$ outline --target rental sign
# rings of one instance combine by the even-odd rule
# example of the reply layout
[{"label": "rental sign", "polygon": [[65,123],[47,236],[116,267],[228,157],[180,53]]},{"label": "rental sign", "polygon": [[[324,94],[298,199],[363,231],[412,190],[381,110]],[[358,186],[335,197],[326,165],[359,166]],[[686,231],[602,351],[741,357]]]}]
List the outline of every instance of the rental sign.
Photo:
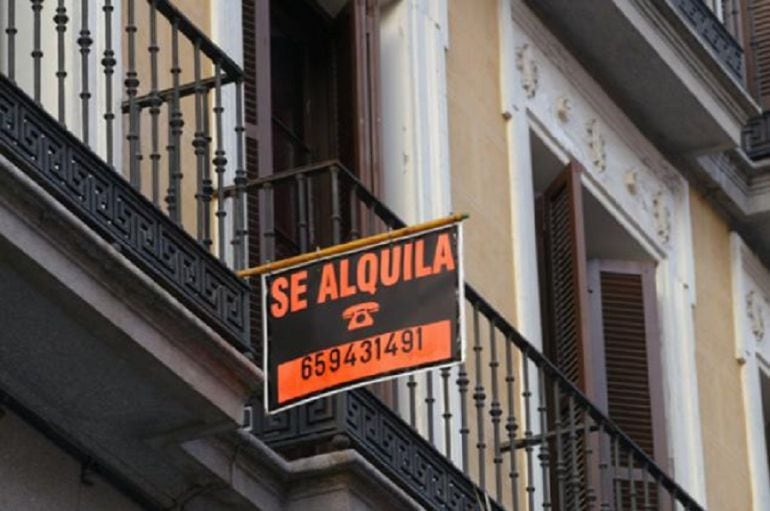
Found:
[{"label": "rental sign", "polygon": [[427,228],[415,227],[402,230],[407,235],[383,235],[354,243],[355,248],[320,257],[262,274],[263,343],[266,366],[265,404],[268,412],[275,412],[319,397],[374,381],[423,369],[453,364],[463,360],[463,286],[461,252],[461,226],[458,217],[431,223],[440,227]]}]

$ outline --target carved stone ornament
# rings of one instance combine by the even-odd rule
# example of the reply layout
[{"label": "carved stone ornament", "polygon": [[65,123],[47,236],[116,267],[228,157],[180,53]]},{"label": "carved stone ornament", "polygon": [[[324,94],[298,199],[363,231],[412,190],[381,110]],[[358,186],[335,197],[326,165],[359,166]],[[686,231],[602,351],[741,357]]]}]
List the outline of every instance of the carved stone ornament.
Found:
[{"label": "carved stone ornament", "polygon": [[604,139],[600,132],[598,121],[594,119],[589,122],[587,127],[588,137],[588,144],[593,165],[598,170],[603,172],[606,168],[606,151]]},{"label": "carved stone ornament", "polygon": [[532,98],[536,95],[538,84],[538,69],[537,64],[531,54],[532,52],[529,44],[524,44],[517,50],[517,68],[521,74],[521,85],[527,97]]},{"label": "carved stone ornament", "polygon": [[670,239],[671,221],[671,216],[670,211],[665,202],[663,192],[658,192],[652,197],[653,213],[655,221],[656,232],[658,236],[663,243],[667,243]]},{"label": "carved stone ornament", "polygon": [[632,168],[627,170],[624,177],[624,183],[629,194],[635,196],[639,193],[638,172],[636,168]]},{"label": "carved stone ornament", "polygon": [[555,112],[557,117],[561,122],[565,123],[569,121],[572,113],[572,106],[571,102],[567,96],[561,96],[557,98],[555,105]]},{"label": "carved stone ornament", "polygon": [[763,339],[765,330],[762,306],[762,299],[755,290],[751,290],[746,296],[746,309],[747,315],[752,332],[757,342],[762,341]]}]

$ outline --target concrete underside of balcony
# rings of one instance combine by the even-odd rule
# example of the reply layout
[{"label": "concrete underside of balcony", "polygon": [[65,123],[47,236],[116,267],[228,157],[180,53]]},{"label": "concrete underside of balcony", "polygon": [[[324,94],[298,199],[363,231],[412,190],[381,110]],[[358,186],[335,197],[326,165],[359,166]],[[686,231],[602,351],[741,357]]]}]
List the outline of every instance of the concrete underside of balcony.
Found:
[{"label": "concrete underside of balcony", "polygon": [[[758,107],[734,73],[707,44],[704,33],[699,35],[667,0],[614,0],[598,2],[576,2],[569,0],[527,0],[527,4],[539,15],[545,24],[566,42],[574,55],[621,107],[648,138],[668,156],[697,155],[740,146],[741,131],[749,119],[759,113]],[[728,34],[720,32],[721,26],[715,25],[709,36],[728,46]],[[739,51],[735,55],[740,63]]]},{"label": "concrete underside of balcony", "polygon": [[[4,405],[102,475],[112,484],[149,509],[170,509],[184,503],[187,510],[320,509],[359,510],[410,509],[420,507],[355,451],[338,452],[288,463],[242,429],[243,405],[258,389],[262,374],[252,363],[66,209],[13,164],[0,155],[0,410]],[[5,497],[24,499],[23,489],[0,486]],[[24,455],[25,445],[16,445],[17,459],[36,458],[34,452]]]},{"label": "concrete underside of balcony", "polygon": [[58,434],[119,475],[157,505],[170,505],[196,485],[206,484],[207,472],[184,456],[179,442],[238,429],[243,404],[256,389],[261,376],[258,369],[250,362],[63,207],[10,162],[0,157],[0,376],[0,390]]},{"label": "concrete underside of balcony", "polygon": [[[576,2],[568,0],[524,0],[547,26],[567,42],[574,55],[657,148],[729,218],[732,228],[738,231],[765,262],[770,266],[770,160],[755,162],[750,160],[741,148],[742,131],[749,121],[760,113],[760,108],[724,61],[724,57],[716,54],[711,43],[729,52],[730,40],[717,20],[705,15],[701,20],[702,26],[697,28],[687,21],[672,0],[613,0],[598,2]],[[699,0],[692,0],[695,13]]]}]

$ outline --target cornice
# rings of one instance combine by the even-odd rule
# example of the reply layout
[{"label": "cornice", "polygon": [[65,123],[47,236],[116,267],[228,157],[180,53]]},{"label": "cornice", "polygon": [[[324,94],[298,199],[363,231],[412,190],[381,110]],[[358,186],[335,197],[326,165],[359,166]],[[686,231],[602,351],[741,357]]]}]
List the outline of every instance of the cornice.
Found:
[{"label": "cornice", "polygon": [[[512,21],[521,28],[528,39],[532,41],[534,47],[546,57],[554,67],[564,75],[570,77],[571,84],[589,105],[608,130],[613,132],[641,161],[655,176],[661,180],[672,193],[677,194],[684,190],[685,179],[673,166],[638,129],[635,125],[550,31],[521,0],[511,0]],[[571,106],[568,115],[572,115]]]}]

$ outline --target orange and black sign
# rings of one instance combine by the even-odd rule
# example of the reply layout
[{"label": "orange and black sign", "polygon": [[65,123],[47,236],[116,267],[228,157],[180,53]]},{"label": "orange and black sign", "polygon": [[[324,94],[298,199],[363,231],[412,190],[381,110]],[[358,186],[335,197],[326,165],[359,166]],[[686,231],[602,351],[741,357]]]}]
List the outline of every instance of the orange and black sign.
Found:
[{"label": "orange and black sign", "polygon": [[263,293],[264,341],[267,379],[265,404],[268,412],[274,412],[326,394],[414,370],[451,364],[462,360],[462,305],[461,230],[459,222],[447,226],[302,264],[262,276]]}]

